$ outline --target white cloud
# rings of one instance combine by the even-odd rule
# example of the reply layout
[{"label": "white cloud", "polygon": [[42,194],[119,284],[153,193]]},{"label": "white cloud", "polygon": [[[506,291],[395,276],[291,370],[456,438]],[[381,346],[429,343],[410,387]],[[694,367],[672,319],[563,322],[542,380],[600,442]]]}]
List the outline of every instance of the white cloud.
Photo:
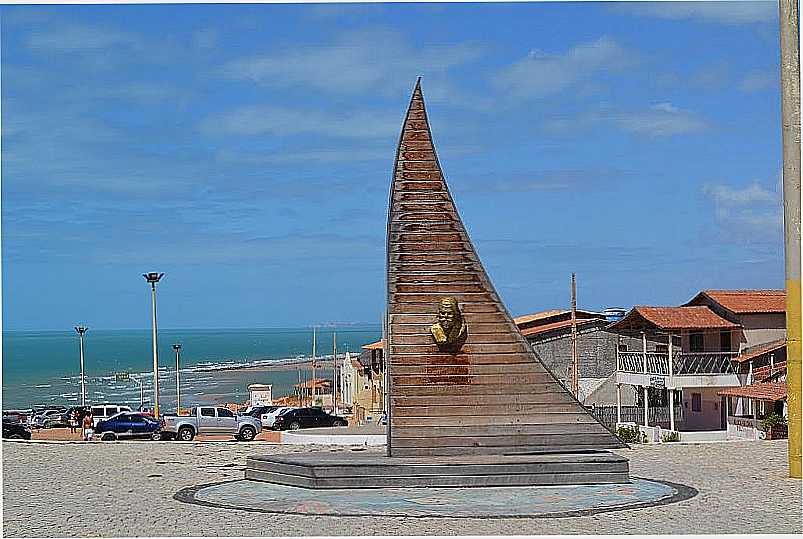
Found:
[{"label": "white cloud", "polygon": [[269,106],[248,106],[208,118],[200,126],[202,132],[211,135],[243,135],[247,136],[264,134],[287,135],[313,134],[336,137],[355,138],[388,137],[398,133],[401,118],[396,114],[389,114],[385,112],[361,111],[353,113],[338,113],[310,110],[298,110]]},{"label": "white cloud", "polygon": [[567,134],[590,129],[603,125],[612,126],[621,130],[641,136],[658,137],[671,136],[697,132],[707,129],[709,126],[705,119],[694,112],[682,109],[668,102],[662,102],[643,110],[618,111],[607,108],[595,111],[591,111],[572,118],[554,118],[545,122],[544,126],[547,131],[559,134]]},{"label": "white cloud", "polygon": [[373,90],[385,93],[409,89],[416,76],[430,74],[437,75],[450,68],[468,63],[482,55],[481,47],[470,44],[422,44],[417,47],[410,46],[398,32],[380,29],[366,29],[343,34],[329,45],[292,48],[237,60],[227,64],[220,70],[224,75],[233,79],[248,80],[271,86],[306,86],[322,91],[337,93],[357,93]]},{"label": "white cloud", "polygon": [[739,186],[723,183],[708,183],[703,186],[702,192],[714,205],[715,217],[720,226],[731,235],[735,235],[752,239],[767,237],[777,234],[782,228],[782,197],[779,185],[774,189],[758,182],[753,182],[747,185]]},{"label": "white cloud", "polygon": [[777,21],[778,12],[777,3],[770,1],[699,1],[673,2],[658,1],[654,2],[625,2],[613,5],[612,9],[621,12],[672,20],[694,19],[725,24],[738,24],[772,22]]},{"label": "white cloud", "polygon": [[740,84],[740,88],[746,92],[752,92],[774,88],[778,86],[780,74],[779,71],[764,71],[756,70],[747,74]]},{"label": "white cloud", "polygon": [[582,81],[586,81],[598,72],[624,69],[637,63],[637,54],[623,47],[610,38],[602,37],[598,40],[588,43],[579,44],[562,54],[552,54],[536,49],[531,50],[527,56],[507,67],[497,74],[493,81],[495,85],[512,96],[520,98],[535,97],[542,97],[556,94]]},{"label": "white cloud", "polygon": [[32,31],[26,41],[29,48],[36,51],[51,53],[71,53],[83,51],[97,51],[115,47],[140,48],[143,44],[138,37],[124,32],[92,26],[71,24],[58,25],[54,24]]},{"label": "white cloud", "polygon": [[612,116],[611,120],[624,130],[632,133],[654,137],[668,136],[701,131],[708,127],[707,123],[693,112],[680,109],[669,103],[659,103],[646,110],[640,111],[620,113]]}]

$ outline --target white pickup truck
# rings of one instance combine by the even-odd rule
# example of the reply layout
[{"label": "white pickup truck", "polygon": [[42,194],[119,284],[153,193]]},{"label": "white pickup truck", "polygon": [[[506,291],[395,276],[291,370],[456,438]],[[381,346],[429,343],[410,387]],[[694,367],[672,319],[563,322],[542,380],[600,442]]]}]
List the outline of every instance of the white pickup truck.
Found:
[{"label": "white pickup truck", "polygon": [[229,434],[242,441],[251,441],[263,429],[260,419],[245,415],[241,416],[223,407],[199,406],[193,408],[189,416],[165,415],[163,431],[182,441],[191,441],[197,434],[210,434],[214,435]]}]

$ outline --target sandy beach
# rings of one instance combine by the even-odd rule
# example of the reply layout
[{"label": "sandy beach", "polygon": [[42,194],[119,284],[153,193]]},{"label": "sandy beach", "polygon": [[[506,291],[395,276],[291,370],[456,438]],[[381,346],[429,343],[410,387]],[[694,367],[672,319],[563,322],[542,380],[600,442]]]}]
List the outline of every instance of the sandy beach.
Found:
[{"label": "sandy beach", "polygon": [[[617,451],[631,460],[631,476],[678,482],[698,489],[699,495],[679,503],[579,517],[536,519],[470,519],[394,517],[334,517],[257,513],[186,504],[172,498],[178,490],[196,485],[242,479],[246,456],[261,453],[286,453],[319,450],[350,451],[342,446],[288,446],[265,443],[178,443],[172,442],[56,443],[3,442],[3,534],[10,537],[105,536],[247,536],[410,535],[584,534],[686,534],[735,533],[803,533],[800,509],[801,481],[787,478],[787,441],[782,441],[647,445]],[[382,452],[384,448],[368,448],[368,452]]]}]

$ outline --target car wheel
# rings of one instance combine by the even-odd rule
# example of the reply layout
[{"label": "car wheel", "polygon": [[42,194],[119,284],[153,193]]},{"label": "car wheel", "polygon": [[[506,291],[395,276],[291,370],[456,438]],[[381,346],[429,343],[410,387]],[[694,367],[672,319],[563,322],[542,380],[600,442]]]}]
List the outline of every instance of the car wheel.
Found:
[{"label": "car wheel", "polygon": [[190,427],[182,427],[178,432],[178,439],[182,441],[192,441],[195,435],[194,430]]},{"label": "car wheel", "polygon": [[256,435],[256,432],[254,428],[249,426],[246,426],[241,429],[239,436],[239,439],[243,441],[250,441],[254,439]]},{"label": "car wheel", "polygon": [[299,430],[301,427],[300,423],[296,421],[292,421],[288,426],[288,429],[291,430]]},{"label": "car wheel", "polygon": [[16,433],[9,435],[9,439],[23,439],[23,436],[20,434]]},{"label": "car wheel", "polygon": [[158,431],[151,433],[150,439],[153,441],[161,441],[163,438],[162,433]]},{"label": "car wheel", "polygon": [[108,433],[103,433],[101,436],[101,441],[113,441],[117,438],[116,437],[113,433],[106,432]]},{"label": "car wheel", "polygon": [[347,426],[347,423],[341,420],[336,420],[333,422],[333,426],[336,427],[343,427]]}]

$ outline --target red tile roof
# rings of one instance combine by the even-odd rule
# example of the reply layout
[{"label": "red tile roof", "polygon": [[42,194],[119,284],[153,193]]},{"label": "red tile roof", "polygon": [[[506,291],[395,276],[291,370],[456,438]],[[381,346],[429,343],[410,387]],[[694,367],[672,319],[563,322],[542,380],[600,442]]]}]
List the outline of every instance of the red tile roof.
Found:
[{"label": "red tile roof", "polygon": [[780,339],[772,342],[765,343],[748,348],[742,351],[742,354],[734,358],[734,361],[743,362],[751,360],[765,354],[774,352],[786,347],[786,339]]},{"label": "red tile roof", "polygon": [[381,340],[362,346],[362,349],[367,350],[384,349],[384,340]]},{"label": "red tile roof", "polygon": [[620,320],[608,326],[614,331],[652,327],[664,330],[724,329],[735,328],[739,326],[721,317],[705,306],[663,307],[637,306],[632,309]]},{"label": "red tile roof", "polygon": [[705,302],[705,297],[717,303],[726,309],[736,314],[759,313],[785,313],[785,305],[786,295],[784,290],[767,289],[769,290],[703,290],[685,305],[699,305]]},{"label": "red tile roof", "polygon": [[753,378],[761,382],[766,382],[770,378],[779,373],[786,371],[786,361],[780,361],[772,365],[767,365],[753,369]]},{"label": "red tile roof", "polygon": [[[567,316],[570,317],[571,311],[567,309],[554,309],[537,312],[532,314],[519,316],[513,319],[514,323],[519,326],[526,325],[533,325],[533,323],[555,317]],[[604,318],[603,314],[578,309],[576,312],[577,314],[577,318]]]},{"label": "red tile roof", "polygon": [[718,392],[718,395],[725,396],[729,396],[742,397],[756,400],[769,401],[785,400],[787,396],[787,387],[786,383],[757,383],[746,386],[729,388]]},{"label": "red tile roof", "polygon": [[[565,320],[547,324],[534,326],[522,329],[521,330],[522,335],[526,337],[543,333],[557,329],[567,328],[571,328],[571,320]],[[604,320],[598,319],[578,319],[577,322],[578,327],[592,322],[604,322]]]}]

